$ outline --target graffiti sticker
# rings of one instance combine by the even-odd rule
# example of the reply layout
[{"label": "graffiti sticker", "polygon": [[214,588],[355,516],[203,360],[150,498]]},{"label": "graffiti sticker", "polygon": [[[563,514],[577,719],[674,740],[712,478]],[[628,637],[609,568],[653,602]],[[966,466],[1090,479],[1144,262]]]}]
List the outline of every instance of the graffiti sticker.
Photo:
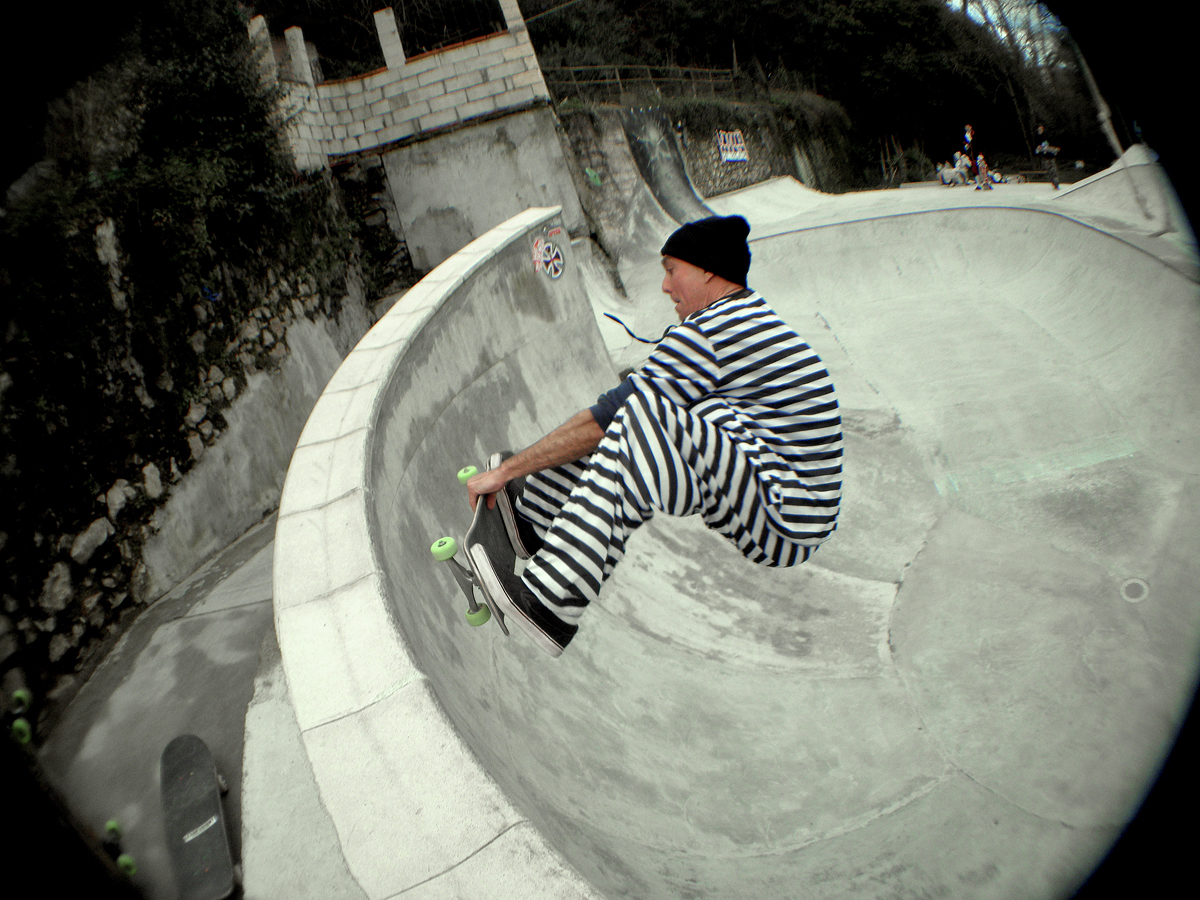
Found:
[{"label": "graffiti sticker", "polygon": [[539,237],[533,243],[533,260],[535,271],[539,271],[549,276],[552,280],[557,279],[561,276],[565,266],[564,257],[559,247],[553,242]]}]

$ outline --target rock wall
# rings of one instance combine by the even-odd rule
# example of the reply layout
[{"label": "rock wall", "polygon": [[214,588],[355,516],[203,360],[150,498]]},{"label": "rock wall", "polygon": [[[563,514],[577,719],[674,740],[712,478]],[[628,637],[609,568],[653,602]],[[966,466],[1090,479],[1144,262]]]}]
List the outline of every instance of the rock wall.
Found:
[{"label": "rock wall", "polygon": [[226,428],[220,439],[206,448],[197,463],[172,490],[170,499],[154,513],[143,552],[144,578],[141,588],[142,599],[156,599],[276,508],[291,454],[314,403],[347,352],[370,327],[364,306],[354,305],[337,320],[322,316],[313,321],[303,318],[289,324],[279,342],[289,350],[276,372],[249,375],[244,392],[224,414]]},{"label": "rock wall", "polygon": [[134,460],[135,468],[96,495],[94,519],[76,533],[34,536],[44,547],[48,541],[54,558],[38,596],[25,604],[5,593],[0,621],[0,669],[5,670],[5,689],[29,679],[50,704],[42,711],[50,713],[73,693],[78,677],[124,629],[129,617],[164,593],[277,507],[288,462],[309,413],[336,368],[374,321],[353,275],[346,295],[337,300],[320,294],[315,278],[276,277],[257,308],[251,309],[234,335],[211,315],[210,298],[198,301],[193,346],[203,348],[226,341],[218,362],[203,370],[179,427],[186,434],[191,460]]},{"label": "rock wall", "polygon": [[718,149],[716,133],[694,132],[685,125],[678,132],[678,141],[693,185],[703,197],[709,197],[758,183],[776,175],[798,175],[791,158],[777,152],[770,137],[761,131],[742,130],[749,161],[722,162]]}]

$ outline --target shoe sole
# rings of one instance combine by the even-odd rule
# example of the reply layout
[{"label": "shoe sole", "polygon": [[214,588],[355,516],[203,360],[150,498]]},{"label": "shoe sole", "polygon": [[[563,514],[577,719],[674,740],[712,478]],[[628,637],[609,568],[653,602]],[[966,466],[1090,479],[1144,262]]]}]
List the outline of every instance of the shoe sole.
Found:
[{"label": "shoe sole", "polygon": [[[525,547],[520,537],[516,519],[516,514],[507,492],[507,486],[496,493],[496,501],[510,541],[518,558],[525,560],[531,559],[532,555]],[[498,468],[503,460],[501,453],[494,453],[488,458],[488,470]]]},{"label": "shoe sole", "polygon": [[485,595],[490,602],[500,609],[504,616],[514,622],[543,650],[556,658],[562,655],[563,649],[544,632],[527,616],[523,610],[512,602],[496,574],[485,547],[477,544],[468,548],[468,553]]}]

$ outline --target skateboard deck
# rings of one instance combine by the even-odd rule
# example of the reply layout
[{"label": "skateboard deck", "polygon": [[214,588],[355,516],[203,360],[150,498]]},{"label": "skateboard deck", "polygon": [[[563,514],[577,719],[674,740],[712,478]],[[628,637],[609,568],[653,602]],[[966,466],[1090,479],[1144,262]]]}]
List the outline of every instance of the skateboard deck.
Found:
[{"label": "skateboard deck", "polygon": [[[513,573],[517,557],[498,503],[489,509],[486,496],[481,496],[477,502],[472,521],[463,539],[463,545],[468,566],[463,566],[455,557],[460,546],[453,538],[444,537],[432,544],[431,551],[436,560],[447,562],[457,583],[467,597],[469,607],[466,617],[471,626],[481,626],[493,617],[505,635],[509,634],[502,612],[489,596],[479,574],[483,553],[495,569]],[[458,472],[458,479],[463,485],[478,472],[473,465]],[[486,603],[476,603],[475,590],[481,591]]]},{"label": "skateboard deck", "polygon": [[237,885],[221,796],[223,786],[210,751],[205,742],[195,735],[180,735],[167,744],[161,758],[161,790],[167,842],[182,900],[219,900],[232,896]]},{"label": "skateboard deck", "polygon": [[[495,569],[510,573],[514,571],[516,556],[498,503],[489,510],[486,497],[479,497],[473,521],[464,538],[468,559],[472,570],[478,580],[481,565],[485,565],[482,554],[486,555]],[[498,607],[492,602],[493,612],[499,613]],[[485,594],[489,594],[484,583],[480,582]]]}]

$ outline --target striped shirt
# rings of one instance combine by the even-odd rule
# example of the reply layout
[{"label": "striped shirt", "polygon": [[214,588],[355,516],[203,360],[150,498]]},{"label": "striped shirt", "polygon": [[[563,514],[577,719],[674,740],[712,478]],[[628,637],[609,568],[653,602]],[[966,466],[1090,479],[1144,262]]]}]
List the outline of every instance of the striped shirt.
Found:
[{"label": "striped shirt", "polygon": [[840,504],[842,476],[842,427],[834,386],[820,357],[771,309],[756,291],[723,299],[693,314],[668,332],[642,368],[629,377],[635,389],[653,391],[719,427],[741,449],[757,479],[757,487],[773,527],[785,537],[807,545],[821,543],[835,528]]}]

